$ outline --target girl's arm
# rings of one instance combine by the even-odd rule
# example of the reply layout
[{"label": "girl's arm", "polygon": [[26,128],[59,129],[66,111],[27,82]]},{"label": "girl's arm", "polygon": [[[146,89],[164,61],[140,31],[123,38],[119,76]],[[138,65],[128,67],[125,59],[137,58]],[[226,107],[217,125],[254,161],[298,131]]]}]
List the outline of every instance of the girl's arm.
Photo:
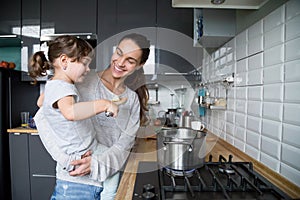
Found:
[{"label": "girl's arm", "polygon": [[40,107],[42,106],[44,99],[44,93],[41,93],[37,101],[37,106]]},{"label": "girl's arm", "polygon": [[81,102],[75,103],[73,96],[67,96],[57,101],[57,105],[64,117],[68,120],[74,121],[77,120],[81,120],[89,118],[98,114],[105,111],[108,111],[113,113],[113,117],[116,117],[118,112],[118,105],[125,103],[127,99],[126,98],[122,98],[121,100],[117,102],[113,102],[105,99],[101,99],[87,102]]}]

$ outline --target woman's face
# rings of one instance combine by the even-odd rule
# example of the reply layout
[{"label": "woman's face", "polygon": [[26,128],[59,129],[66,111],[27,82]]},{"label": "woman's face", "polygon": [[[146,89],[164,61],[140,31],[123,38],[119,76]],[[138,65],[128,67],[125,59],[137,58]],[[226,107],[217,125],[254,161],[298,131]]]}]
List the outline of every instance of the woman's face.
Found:
[{"label": "woman's face", "polygon": [[139,46],[135,44],[136,43],[129,39],[125,39],[118,45],[115,51],[112,56],[111,60],[111,64],[110,68],[112,72],[113,77],[115,78],[119,78],[126,77],[131,74],[137,69],[141,66],[141,61],[142,51]]}]

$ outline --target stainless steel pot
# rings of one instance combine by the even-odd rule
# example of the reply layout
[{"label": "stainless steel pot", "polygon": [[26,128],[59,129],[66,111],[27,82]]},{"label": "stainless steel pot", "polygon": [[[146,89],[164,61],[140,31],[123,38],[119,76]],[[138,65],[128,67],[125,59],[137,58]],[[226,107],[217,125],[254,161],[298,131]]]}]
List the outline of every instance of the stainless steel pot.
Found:
[{"label": "stainless steel pot", "polygon": [[157,135],[157,145],[158,149],[157,154],[158,162],[161,167],[166,167],[171,169],[180,170],[190,170],[196,168],[202,167],[204,163],[204,159],[206,154],[206,141],[205,143],[206,134],[205,133],[186,128],[174,128],[173,129],[163,130],[159,131]]}]

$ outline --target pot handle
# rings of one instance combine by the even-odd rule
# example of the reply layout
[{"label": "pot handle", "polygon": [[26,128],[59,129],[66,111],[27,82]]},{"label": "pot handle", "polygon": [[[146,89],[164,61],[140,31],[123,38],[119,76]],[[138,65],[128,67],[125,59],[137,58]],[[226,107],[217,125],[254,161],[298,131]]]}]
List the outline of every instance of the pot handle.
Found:
[{"label": "pot handle", "polygon": [[193,145],[189,143],[185,142],[177,141],[165,141],[163,142],[164,146],[164,150],[166,150],[166,145],[169,144],[175,144],[188,145],[189,147],[188,151],[191,152],[192,152],[193,148]]}]

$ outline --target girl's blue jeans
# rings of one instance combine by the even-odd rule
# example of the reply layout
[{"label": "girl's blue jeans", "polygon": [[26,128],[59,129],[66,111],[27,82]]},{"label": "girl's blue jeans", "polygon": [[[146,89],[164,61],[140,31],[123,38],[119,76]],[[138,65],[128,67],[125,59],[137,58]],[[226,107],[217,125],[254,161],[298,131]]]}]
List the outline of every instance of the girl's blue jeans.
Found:
[{"label": "girl's blue jeans", "polygon": [[100,200],[101,198],[101,193],[103,189],[104,188],[100,187],[84,184],[76,183],[57,179],[55,189],[51,197],[51,200]]}]

